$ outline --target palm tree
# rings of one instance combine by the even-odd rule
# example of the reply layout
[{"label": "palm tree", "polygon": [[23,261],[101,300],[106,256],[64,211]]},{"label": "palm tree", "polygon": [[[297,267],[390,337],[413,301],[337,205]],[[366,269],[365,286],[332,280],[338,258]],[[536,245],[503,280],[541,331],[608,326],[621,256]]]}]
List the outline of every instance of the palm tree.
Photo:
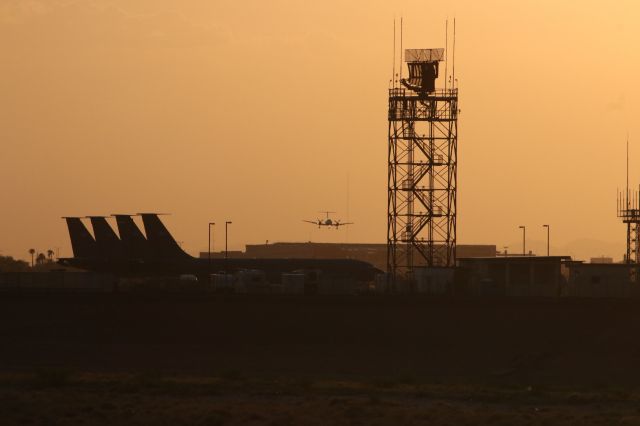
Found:
[{"label": "palm tree", "polygon": [[30,247],[29,252],[31,256],[31,266],[33,269],[34,265],[34,256],[36,252],[36,250]]},{"label": "palm tree", "polygon": [[53,258],[54,252],[52,249],[48,249],[50,250],[47,250],[47,255],[49,262],[53,262]]},{"label": "palm tree", "polygon": [[36,258],[36,262],[38,265],[42,265],[44,264],[46,260],[46,256],[42,253],[39,253]]}]

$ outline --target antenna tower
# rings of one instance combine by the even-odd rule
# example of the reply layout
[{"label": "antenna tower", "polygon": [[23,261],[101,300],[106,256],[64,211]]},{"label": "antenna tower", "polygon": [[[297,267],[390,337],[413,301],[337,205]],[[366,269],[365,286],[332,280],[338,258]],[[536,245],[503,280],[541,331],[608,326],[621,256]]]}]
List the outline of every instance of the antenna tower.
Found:
[{"label": "antenna tower", "polygon": [[624,192],[619,192],[617,198],[617,216],[622,219],[623,223],[627,225],[626,246],[625,263],[632,264],[640,264],[640,186],[638,191],[631,191],[629,188],[629,142],[627,136],[626,157],[626,187]]},{"label": "antenna tower", "polygon": [[436,89],[435,84],[438,74],[440,62],[444,59],[445,51],[441,49],[406,49],[403,56],[410,75],[389,89],[388,132],[388,215],[387,238],[387,267],[391,281],[391,290],[397,289],[397,280],[412,282],[415,267],[455,267],[456,251],[457,134],[458,94],[454,79],[449,87]]}]

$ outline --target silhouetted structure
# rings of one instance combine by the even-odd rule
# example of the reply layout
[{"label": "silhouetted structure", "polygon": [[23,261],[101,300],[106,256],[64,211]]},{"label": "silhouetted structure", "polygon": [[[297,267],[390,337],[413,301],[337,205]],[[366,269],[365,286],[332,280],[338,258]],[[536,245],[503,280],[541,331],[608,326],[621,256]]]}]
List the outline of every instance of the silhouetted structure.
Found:
[{"label": "silhouetted structure", "polygon": [[[311,242],[276,242],[265,244],[247,244],[244,252],[240,251],[230,252],[230,257],[237,258],[307,258],[330,259],[355,259],[370,263],[380,270],[386,270],[387,264],[387,243],[333,243]],[[459,257],[496,257],[496,245],[481,245],[457,245],[457,252]],[[213,258],[220,259],[224,257],[224,252],[211,253]],[[208,252],[200,252],[200,258],[208,258]]]},{"label": "silhouetted structure", "polygon": [[144,235],[134,222],[132,217],[129,215],[116,214],[114,215],[122,243],[123,254],[126,258],[142,260],[148,260],[150,257],[150,252],[148,242]]},{"label": "silhouetted structure", "polygon": [[406,49],[405,58],[409,72],[409,78],[400,80],[401,85],[394,84],[389,90],[388,133],[388,186],[387,269],[394,281],[398,279],[410,279],[415,267],[454,267],[456,258],[456,222],[458,90],[454,87],[436,90],[435,81],[439,74],[439,63],[444,59],[444,49]]},{"label": "silhouetted structure", "polygon": [[638,288],[636,281],[638,274],[639,265],[631,263],[586,263],[578,261],[567,262],[569,272],[566,289],[562,295],[572,297],[597,297],[620,298],[635,298],[640,296],[640,288]]},{"label": "silhouetted structure", "polygon": [[78,217],[65,217],[68,226],[74,257],[59,259],[60,264],[91,271],[123,276],[153,277],[192,274],[207,282],[211,272],[223,271],[233,274],[250,270],[261,271],[269,282],[276,283],[280,282],[283,274],[300,271],[318,271],[327,280],[338,280],[346,278],[356,282],[371,282],[381,271],[375,268],[369,263],[352,259],[330,259],[308,258],[285,259],[281,258],[257,258],[201,259],[192,257],[181,248],[159,218],[158,214],[150,213],[140,213],[145,231],[144,236],[130,215],[115,215],[120,235],[117,235],[104,217],[94,216],[90,218],[95,238],[90,233]]},{"label": "silhouetted structure", "polygon": [[458,274],[465,275],[465,279],[461,280],[466,288],[459,289],[464,294],[483,296],[523,296],[546,297],[558,297],[562,295],[562,286],[565,280],[562,274],[563,265],[571,261],[569,256],[516,256],[512,257],[476,258],[458,258]]},{"label": "silhouetted structure", "polygon": [[640,197],[640,193],[635,191],[632,192],[627,188],[625,192],[618,195],[617,206],[617,216],[622,219],[623,223],[627,225],[626,240],[626,246],[625,263],[639,263],[640,259]]},{"label": "silhouetted structure", "polygon": [[[617,198],[617,216],[627,225],[626,240],[626,251],[624,261],[628,264],[633,263],[638,264],[640,261],[640,192],[631,191],[629,188],[629,140],[627,136],[626,147],[626,184],[624,193],[619,192]],[[634,275],[632,281],[636,281],[636,276]]]}]

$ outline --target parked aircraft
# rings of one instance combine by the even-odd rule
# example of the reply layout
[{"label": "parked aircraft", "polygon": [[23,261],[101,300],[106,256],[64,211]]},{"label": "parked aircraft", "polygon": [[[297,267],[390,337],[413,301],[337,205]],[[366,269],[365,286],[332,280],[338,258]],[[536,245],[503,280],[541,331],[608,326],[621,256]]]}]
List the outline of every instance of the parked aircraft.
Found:
[{"label": "parked aircraft", "polygon": [[206,278],[209,274],[223,271],[229,273],[245,270],[259,270],[264,272],[270,282],[279,282],[283,273],[306,270],[322,271],[323,275],[346,278],[362,281],[372,281],[375,275],[381,272],[369,263],[351,259],[279,259],[239,258],[217,259],[195,258],[186,253],[179,245],[161,221],[157,213],[140,213],[146,234],[141,232],[131,215],[114,215],[118,226],[119,238],[104,217],[90,216],[95,237],[88,231],[80,217],[65,217],[69,232],[74,257],[58,259],[60,264],[93,271],[109,273],[124,276],[175,276],[190,274]]}]

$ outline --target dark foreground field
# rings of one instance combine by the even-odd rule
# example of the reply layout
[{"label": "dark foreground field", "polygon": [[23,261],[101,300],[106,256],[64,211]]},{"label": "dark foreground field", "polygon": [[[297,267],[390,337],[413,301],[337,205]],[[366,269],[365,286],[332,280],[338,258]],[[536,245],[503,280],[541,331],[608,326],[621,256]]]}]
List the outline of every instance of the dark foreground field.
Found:
[{"label": "dark foreground field", "polygon": [[640,424],[640,303],[599,300],[455,300],[394,297],[220,297],[179,294],[148,295],[112,294],[104,295],[1,295],[0,300],[0,424],[317,424],[505,424]]}]

